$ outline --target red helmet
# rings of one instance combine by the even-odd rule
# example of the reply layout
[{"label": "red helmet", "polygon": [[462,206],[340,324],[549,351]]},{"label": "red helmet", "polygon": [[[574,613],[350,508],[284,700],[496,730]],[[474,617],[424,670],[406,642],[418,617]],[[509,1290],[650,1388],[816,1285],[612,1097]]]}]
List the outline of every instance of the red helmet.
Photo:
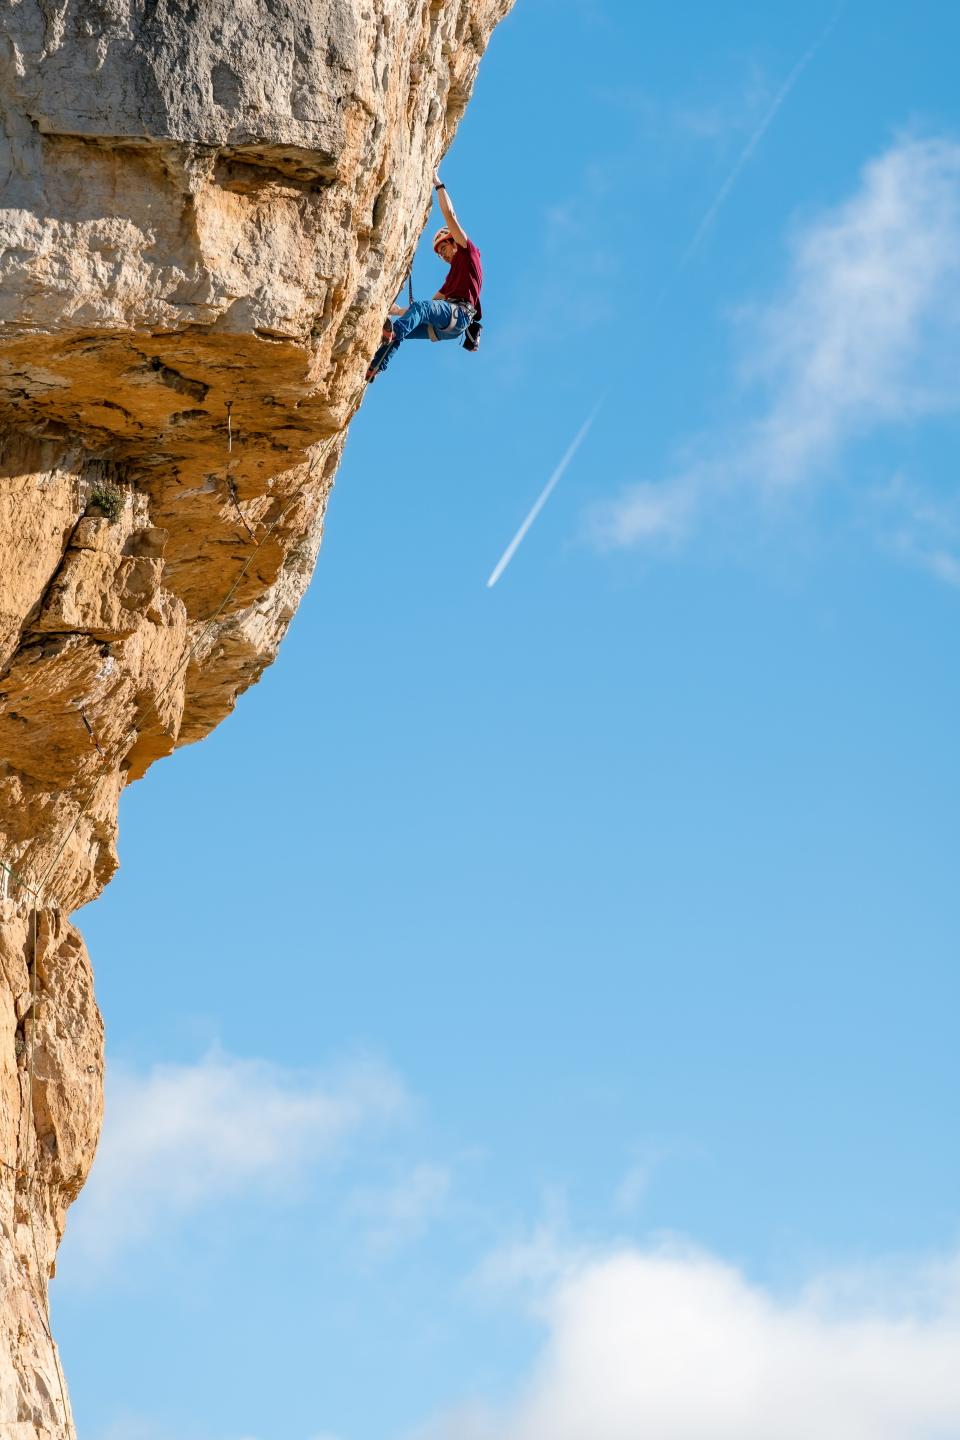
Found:
[{"label": "red helmet", "polygon": [[448,228],[443,227],[436,232],[433,241],[433,248],[435,252],[439,253],[439,246],[446,241],[450,241],[454,238]]}]

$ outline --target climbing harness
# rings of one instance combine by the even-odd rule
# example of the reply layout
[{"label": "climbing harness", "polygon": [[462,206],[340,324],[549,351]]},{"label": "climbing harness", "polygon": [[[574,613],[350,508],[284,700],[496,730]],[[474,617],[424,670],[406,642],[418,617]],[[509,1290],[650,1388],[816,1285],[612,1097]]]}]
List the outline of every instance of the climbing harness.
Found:
[{"label": "climbing harness", "polygon": [[[427,323],[428,340],[437,344],[450,332],[456,331],[459,322],[456,312],[457,308],[469,313],[469,322],[462,332],[461,343],[463,349],[472,353],[479,349],[482,326],[482,312],[478,303],[475,307],[464,301],[450,300],[450,304],[454,312],[450,323],[438,333],[433,324]],[[379,372],[389,350],[392,336],[392,328],[389,317],[385,322],[381,345],[377,350],[366,373],[366,383],[371,383]],[[407,279],[408,309],[414,302],[411,266]],[[449,230],[441,229],[434,238],[434,250],[444,238],[451,238]]]},{"label": "climbing harness", "polygon": [[447,303],[451,306],[452,315],[450,323],[441,329],[439,335],[432,324],[427,324],[428,335],[431,342],[438,342],[450,332],[456,331],[460,322],[456,311],[461,310],[468,312],[471,318],[471,323],[475,312],[473,307],[465,302],[450,299]]}]

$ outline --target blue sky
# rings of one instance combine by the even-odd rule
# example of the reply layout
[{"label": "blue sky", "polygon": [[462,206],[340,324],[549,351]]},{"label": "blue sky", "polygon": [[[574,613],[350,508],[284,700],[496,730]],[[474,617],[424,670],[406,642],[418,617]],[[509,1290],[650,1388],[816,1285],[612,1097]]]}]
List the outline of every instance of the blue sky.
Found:
[{"label": "blue sky", "polygon": [[[119,877],[80,918],[94,960],[111,1064],[107,1127],[94,1179],[71,1213],[52,1303],[81,1433],[99,1440],[482,1440],[770,1440],[940,1440],[959,1433],[957,1155],[955,1132],[960,508],[957,492],[960,125],[955,79],[960,13],[948,3],[630,4],[617,0],[523,0],[494,37],[444,177],[486,267],[482,351],[409,346],[369,394],[351,432],[314,581],[276,664],[213,737],[157,766],[124,797]],[[563,453],[601,396],[592,431],[495,589],[485,580]],[[438,271],[425,245],[414,276],[418,294],[433,293]]]}]

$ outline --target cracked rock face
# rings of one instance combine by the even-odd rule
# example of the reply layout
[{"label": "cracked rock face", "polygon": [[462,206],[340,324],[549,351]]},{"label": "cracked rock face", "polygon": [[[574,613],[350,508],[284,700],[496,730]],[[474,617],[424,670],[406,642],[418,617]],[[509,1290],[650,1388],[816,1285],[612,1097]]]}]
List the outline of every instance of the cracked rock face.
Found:
[{"label": "cracked rock face", "polygon": [[81,936],[56,909],[35,911],[12,900],[0,900],[0,1130],[5,1170],[0,1204],[0,1433],[21,1440],[69,1434],[69,1402],[49,1330],[44,1289],[64,1227],[67,1208],[83,1186],[93,1159],[103,1110],[103,1029],[94,997],[92,971]]},{"label": "cracked rock face", "polygon": [[0,1047],[0,1120],[4,1141],[0,1233],[0,1432],[11,1437],[64,1436],[71,1428],[45,1315],[45,1290],[68,1205],[81,1188],[96,1146],[102,1102],[102,1036],[85,949],[64,914],[97,895],[116,869],[116,813],[121,788],[176,746],[204,737],[271,661],[311,576],[346,428],[362,395],[364,370],[430,208],[430,172],[451,142],[492,30],[513,0],[20,0],[5,6],[0,34],[0,862]]}]

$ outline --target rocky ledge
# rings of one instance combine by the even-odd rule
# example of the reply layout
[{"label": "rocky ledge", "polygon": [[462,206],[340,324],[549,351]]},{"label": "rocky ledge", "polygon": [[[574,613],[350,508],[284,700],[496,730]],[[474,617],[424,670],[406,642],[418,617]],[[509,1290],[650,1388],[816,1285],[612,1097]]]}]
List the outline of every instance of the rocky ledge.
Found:
[{"label": "rocky ledge", "polygon": [[210,0],[21,0],[5,9],[0,52],[0,856],[0,1125],[4,1144],[0,1218],[0,1431],[14,1440],[69,1435],[73,1423],[47,1320],[46,1289],[67,1210],[92,1164],[102,1112],[103,1036],[85,947],[66,915],[98,894],[114,872],[119,792],[175,746],[204,737],[271,661],[312,574],[339,455],[386,307],[400,286],[430,207],[430,175],[451,141],[491,33],[513,0]]}]

